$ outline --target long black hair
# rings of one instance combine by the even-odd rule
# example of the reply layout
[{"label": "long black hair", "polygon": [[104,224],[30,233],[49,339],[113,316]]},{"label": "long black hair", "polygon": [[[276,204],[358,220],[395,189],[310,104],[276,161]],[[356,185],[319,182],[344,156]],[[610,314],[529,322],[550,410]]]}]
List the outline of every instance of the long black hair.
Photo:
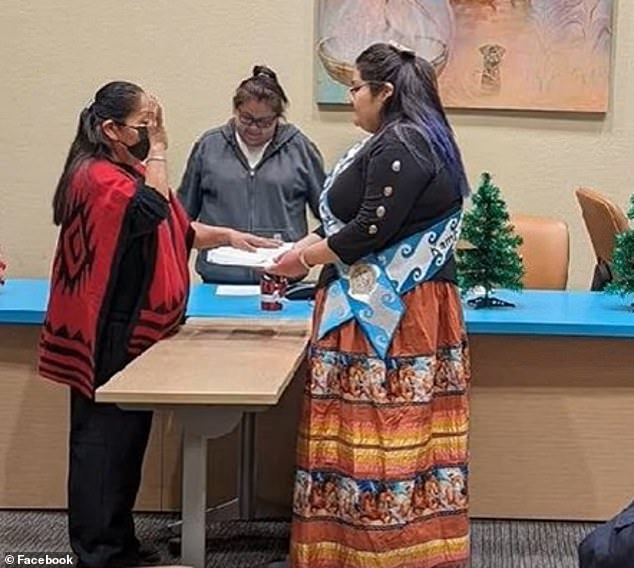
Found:
[{"label": "long black hair", "polygon": [[242,81],[238,87],[233,98],[233,102],[234,110],[238,109],[242,104],[251,100],[264,101],[271,107],[277,116],[283,117],[289,103],[289,101],[273,70],[263,65],[257,65],[253,68],[251,77]]},{"label": "long black hair", "polygon": [[359,55],[356,61],[356,65],[362,80],[368,82],[373,95],[377,95],[388,81],[394,86],[394,92],[386,101],[383,110],[383,123],[378,135],[393,124],[398,135],[416,159],[423,161],[425,154],[420,148],[420,142],[416,139],[421,135],[430,147],[438,168],[446,166],[456,189],[463,197],[469,194],[469,189],[460,152],[444,110],[438,91],[437,79],[433,66],[410,50],[386,43],[378,43],[370,46]]},{"label": "long black hair", "polygon": [[104,121],[110,119],[118,123],[124,123],[126,118],[137,108],[140,96],[143,92],[140,87],[132,83],[121,81],[115,81],[102,86],[96,93],[93,101],[81,111],[77,131],[71,146],[61,175],[58,182],[53,199],[53,220],[56,225],[62,224],[66,216],[68,191],[71,180],[76,171],[90,159],[111,157],[111,146],[101,127]]}]

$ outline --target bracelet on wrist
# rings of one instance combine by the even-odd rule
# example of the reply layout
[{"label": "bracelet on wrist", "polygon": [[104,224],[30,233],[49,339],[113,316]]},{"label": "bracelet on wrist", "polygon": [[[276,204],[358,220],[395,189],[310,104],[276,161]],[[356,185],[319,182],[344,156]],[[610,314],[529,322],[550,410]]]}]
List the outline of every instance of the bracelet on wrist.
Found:
[{"label": "bracelet on wrist", "polygon": [[305,257],[305,250],[303,250],[299,253],[298,257],[300,262],[304,267],[307,271],[312,270],[313,266],[309,264]]},{"label": "bracelet on wrist", "polygon": [[165,162],[167,161],[166,157],[162,156],[151,156],[146,159],[146,162],[155,161],[161,162]]}]

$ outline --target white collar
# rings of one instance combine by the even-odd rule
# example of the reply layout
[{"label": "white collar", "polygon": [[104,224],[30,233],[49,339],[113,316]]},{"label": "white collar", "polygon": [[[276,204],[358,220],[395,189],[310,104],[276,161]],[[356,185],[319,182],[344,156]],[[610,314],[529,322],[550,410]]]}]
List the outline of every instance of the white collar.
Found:
[{"label": "white collar", "polygon": [[271,142],[271,139],[257,149],[250,148],[245,142],[236,129],[235,135],[238,145],[243,153],[247,159],[250,168],[254,168],[258,165],[262,158],[267,148]]}]

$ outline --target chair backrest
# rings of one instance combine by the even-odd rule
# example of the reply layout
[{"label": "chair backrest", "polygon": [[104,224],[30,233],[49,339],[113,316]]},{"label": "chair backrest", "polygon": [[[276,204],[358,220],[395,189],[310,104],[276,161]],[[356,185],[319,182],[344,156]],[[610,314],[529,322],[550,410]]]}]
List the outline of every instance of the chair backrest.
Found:
[{"label": "chair backrest", "polygon": [[556,218],[525,215],[512,215],[511,221],[517,234],[524,239],[519,251],[522,257],[525,271],[523,282],[525,289],[548,289],[563,290],[567,286],[569,266],[569,231],[566,223]]},{"label": "chair backrest", "polygon": [[623,210],[604,196],[592,190],[585,188],[579,188],[576,192],[577,199],[581,208],[582,214],[598,263],[604,262],[610,265],[615,244],[616,235],[628,229],[629,225],[628,220]]}]

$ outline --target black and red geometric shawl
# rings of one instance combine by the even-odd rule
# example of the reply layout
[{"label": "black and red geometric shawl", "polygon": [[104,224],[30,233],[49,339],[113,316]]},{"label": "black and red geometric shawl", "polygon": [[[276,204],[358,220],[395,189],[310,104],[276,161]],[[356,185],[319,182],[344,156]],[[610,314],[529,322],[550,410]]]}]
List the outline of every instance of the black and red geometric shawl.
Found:
[{"label": "black and red geometric shawl", "polygon": [[[47,312],[40,341],[38,372],[41,376],[69,385],[91,399],[94,395],[97,345],[116,278],[126,276],[119,274],[118,267],[122,255],[120,238],[127,212],[144,174],[142,166],[137,167],[136,176],[108,160],[94,160],[76,172],[69,189],[69,213],[61,228],[53,263]],[[143,302],[133,323],[127,351],[131,357],[137,356],[159,340],[173,333],[183,321],[189,290],[188,260],[191,237],[190,220],[177,199],[172,196],[169,201],[169,214],[156,228],[156,259]]]}]

